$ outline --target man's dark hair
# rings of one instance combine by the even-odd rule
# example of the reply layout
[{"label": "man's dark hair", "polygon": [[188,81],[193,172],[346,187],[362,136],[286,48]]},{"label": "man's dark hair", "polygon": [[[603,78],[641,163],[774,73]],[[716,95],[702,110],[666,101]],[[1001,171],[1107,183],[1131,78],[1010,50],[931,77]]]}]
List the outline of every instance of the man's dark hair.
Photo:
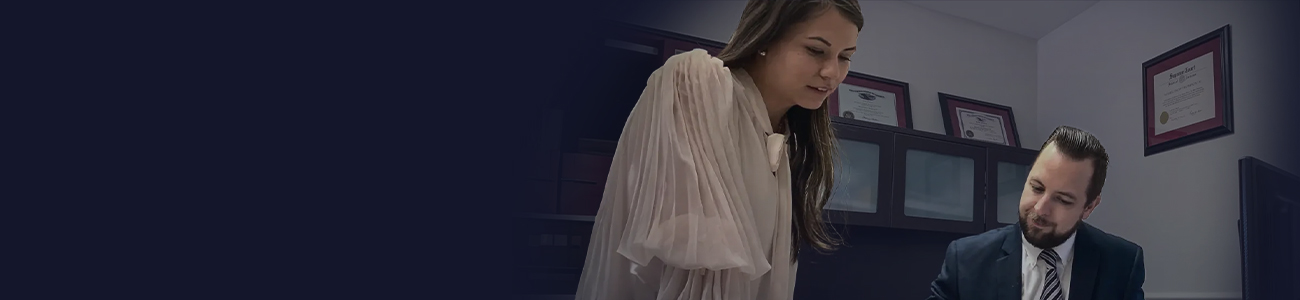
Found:
[{"label": "man's dark hair", "polygon": [[1059,152],[1072,160],[1079,161],[1086,159],[1092,161],[1093,172],[1086,191],[1085,205],[1090,205],[1100,194],[1105,181],[1108,163],[1108,155],[1105,149],[1097,138],[1088,132],[1069,126],[1059,126],[1054,130],[1040,149],[1040,154],[1050,144],[1054,144]]}]

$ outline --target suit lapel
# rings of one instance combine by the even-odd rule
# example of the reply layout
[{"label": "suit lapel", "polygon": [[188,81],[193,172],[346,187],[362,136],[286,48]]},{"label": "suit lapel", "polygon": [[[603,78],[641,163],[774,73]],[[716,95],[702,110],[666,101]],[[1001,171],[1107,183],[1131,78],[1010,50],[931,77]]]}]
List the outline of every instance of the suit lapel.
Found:
[{"label": "suit lapel", "polygon": [[995,287],[997,294],[995,299],[1013,300],[1017,300],[1021,298],[1021,286],[1022,282],[1021,275],[1021,259],[1022,253],[1019,224],[1013,226],[1009,232],[1005,235],[1002,247],[1003,255],[995,263],[995,269],[997,281]]},{"label": "suit lapel", "polygon": [[1089,225],[1082,222],[1076,236],[1074,255],[1074,260],[1072,264],[1071,279],[1071,284],[1069,294],[1071,300],[1086,300],[1093,299],[1100,258],[1100,253],[1093,236],[1093,228]]}]

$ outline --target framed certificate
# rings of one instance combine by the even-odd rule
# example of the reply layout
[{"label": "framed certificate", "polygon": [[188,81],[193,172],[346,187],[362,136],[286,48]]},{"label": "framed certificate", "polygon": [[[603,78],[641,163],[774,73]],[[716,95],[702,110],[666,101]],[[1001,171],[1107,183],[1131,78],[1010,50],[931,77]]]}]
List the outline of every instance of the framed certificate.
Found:
[{"label": "framed certificate", "polygon": [[827,105],[830,113],[839,118],[857,120],[905,128],[912,128],[909,87],[908,83],[856,72],[849,72],[845,79],[829,97]]},{"label": "framed certificate", "polygon": [[1018,132],[1011,107],[980,101],[944,93],[939,93],[939,97],[945,128],[947,135],[1016,147],[1020,147]]},{"label": "framed certificate", "polygon": [[1230,28],[1226,25],[1214,31],[1201,36],[1143,63],[1144,155],[1148,156],[1220,136],[1233,133],[1233,125],[1231,81]]}]

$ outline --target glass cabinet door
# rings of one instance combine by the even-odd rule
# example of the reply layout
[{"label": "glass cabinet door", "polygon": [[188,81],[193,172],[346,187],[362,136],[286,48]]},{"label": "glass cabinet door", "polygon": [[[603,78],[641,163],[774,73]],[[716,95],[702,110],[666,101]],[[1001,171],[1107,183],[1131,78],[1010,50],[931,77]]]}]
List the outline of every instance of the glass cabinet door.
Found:
[{"label": "glass cabinet door", "polygon": [[1013,224],[1018,222],[1019,210],[1019,204],[1033,161],[1036,157],[1036,150],[1007,147],[992,147],[988,149],[989,167],[992,171],[990,177],[989,196],[995,198],[995,204],[989,206],[986,212],[987,222],[985,230],[989,230]]},{"label": "glass cabinet door", "polygon": [[974,159],[960,156],[941,154],[923,150],[907,149],[905,156],[906,165],[905,169],[904,206],[903,212],[905,216],[968,222],[973,221],[975,214],[974,204],[975,182]]},{"label": "glass cabinet door", "polygon": [[893,133],[853,125],[837,123],[833,125],[839,144],[838,160],[835,169],[835,185],[832,190],[831,197],[825,207],[827,222],[858,225],[888,226],[887,200],[891,190],[889,174],[893,140]]},{"label": "glass cabinet door", "polygon": [[996,222],[1003,224],[1015,224],[1018,220],[1018,206],[1029,172],[1030,166],[1005,162],[997,162],[997,172],[995,176],[997,181],[996,194],[997,199],[996,214]]},{"label": "glass cabinet door", "polygon": [[839,162],[835,182],[837,186],[833,189],[830,201],[826,204],[826,209],[870,213],[876,213],[879,200],[878,193],[879,186],[880,146],[874,143],[845,139],[839,139]]},{"label": "glass cabinet door", "polygon": [[984,191],[986,160],[984,148],[935,139],[898,135],[896,139],[896,173],[895,188],[900,191],[894,198],[897,204],[891,217],[892,225],[903,228],[968,233],[978,233],[985,228]]}]

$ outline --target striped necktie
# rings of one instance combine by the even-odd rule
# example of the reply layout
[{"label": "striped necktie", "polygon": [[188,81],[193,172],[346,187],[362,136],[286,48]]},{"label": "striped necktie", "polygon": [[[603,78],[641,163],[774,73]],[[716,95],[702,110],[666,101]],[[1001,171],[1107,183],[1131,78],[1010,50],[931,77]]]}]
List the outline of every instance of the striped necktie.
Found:
[{"label": "striped necktie", "polygon": [[1042,291],[1040,295],[1040,300],[1059,300],[1063,298],[1060,283],[1058,270],[1060,258],[1054,250],[1050,249],[1044,249],[1037,258],[1047,263],[1048,269],[1046,273]]}]

